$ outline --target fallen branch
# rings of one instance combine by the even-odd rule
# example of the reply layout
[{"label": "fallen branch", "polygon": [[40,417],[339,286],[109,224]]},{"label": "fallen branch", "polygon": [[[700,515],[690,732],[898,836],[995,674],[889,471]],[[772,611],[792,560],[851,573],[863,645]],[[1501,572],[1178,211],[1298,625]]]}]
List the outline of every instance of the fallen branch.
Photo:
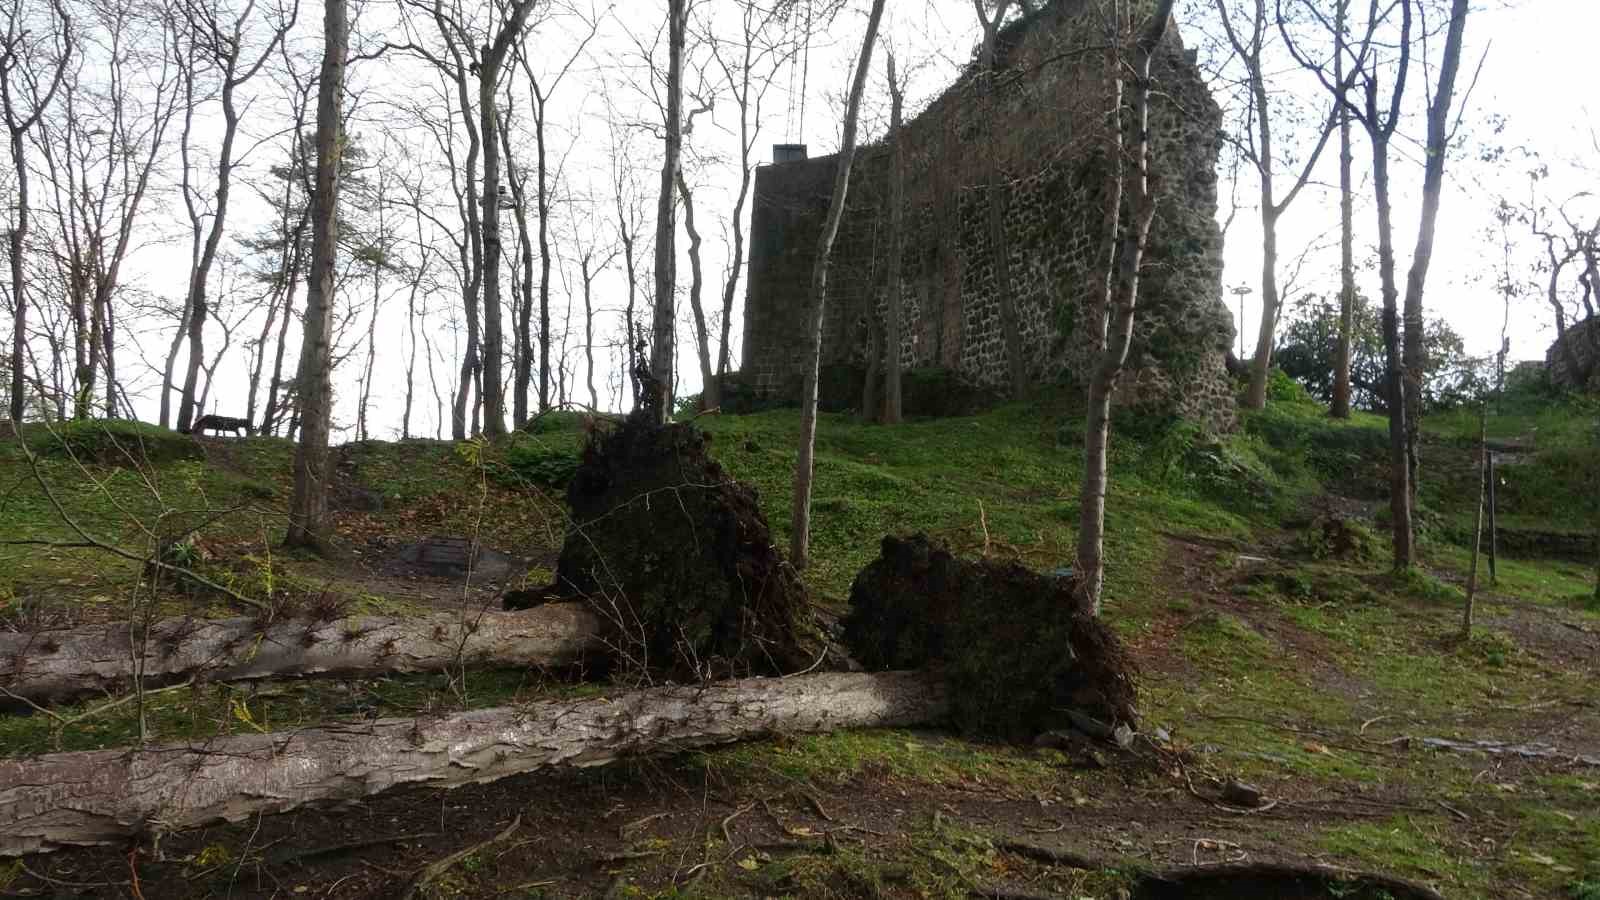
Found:
[{"label": "fallen branch", "polygon": [[1515,744],[1490,740],[1462,741],[1442,738],[1425,737],[1419,741],[1426,748],[1458,752],[1480,752],[1485,754],[1514,756],[1526,759],[1548,759],[1588,766],[1600,766],[1600,756],[1587,755],[1561,750],[1551,745],[1539,743]]},{"label": "fallen branch", "polygon": [[502,843],[510,838],[522,824],[521,814],[515,816],[507,828],[493,837],[455,852],[423,868],[412,881],[403,896],[403,900],[409,900],[450,869],[463,860],[491,846]]},{"label": "fallen branch", "polygon": [[310,803],[368,796],[408,783],[449,789],[547,768],[599,766],[624,757],[702,747],[774,734],[933,723],[944,719],[948,707],[941,682],[919,671],[880,674],[828,673],[782,679],[749,679],[689,687],[667,687],[574,701],[542,701],[520,706],[470,711],[432,719],[386,719],[282,733],[236,735],[199,743],[56,754],[0,762],[0,856],[13,856],[70,846],[113,843],[134,835],[166,832],[294,809]]},{"label": "fallen branch", "polygon": [[33,703],[55,702],[131,688],[135,662],[129,647],[144,647],[143,676],[147,688],[185,679],[231,681],[307,675],[353,676],[442,670],[457,664],[517,667],[560,667],[577,663],[584,654],[600,650],[600,620],[581,603],[561,603],[513,613],[493,611],[467,617],[455,612],[408,618],[359,616],[322,622],[287,620],[264,627],[257,619],[245,617],[211,620],[189,618],[167,619],[153,624],[141,641],[126,622],[59,631],[0,635],[0,696]]}]

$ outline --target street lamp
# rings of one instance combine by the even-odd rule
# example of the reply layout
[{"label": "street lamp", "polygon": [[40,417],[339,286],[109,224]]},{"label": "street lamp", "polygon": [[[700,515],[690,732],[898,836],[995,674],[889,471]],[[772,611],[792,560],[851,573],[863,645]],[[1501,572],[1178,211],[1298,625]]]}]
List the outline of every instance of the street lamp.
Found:
[{"label": "street lamp", "polygon": [[1240,284],[1230,290],[1238,299],[1239,312],[1238,317],[1239,345],[1240,343],[1239,358],[1242,362],[1245,358],[1244,349],[1245,345],[1244,324],[1244,297],[1252,293],[1253,289],[1245,284]]}]

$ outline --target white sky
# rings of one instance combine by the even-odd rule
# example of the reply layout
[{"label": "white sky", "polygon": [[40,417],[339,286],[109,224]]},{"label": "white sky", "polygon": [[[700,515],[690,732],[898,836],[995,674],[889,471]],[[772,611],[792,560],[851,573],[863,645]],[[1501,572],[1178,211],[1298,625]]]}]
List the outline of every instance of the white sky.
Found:
[{"label": "white sky", "polygon": [[[1554,170],[1545,190],[1561,198],[1590,186],[1573,164],[1592,155],[1593,36],[1600,33],[1600,5],[1587,0],[1497,0],[1468,20],[1465,83],[1488,46],[1481,79],[1469,99],[1464,153],[1451,161],[1427,299],[1428,314],[1445,316],[1467,339],[1470,353],[1490,354],[1498,344],[1501,315],[1498,238],[1487,238],[1495,197],[1526,198],[1528,164],[1512,154],[1492,166],[1475,160],[1483,143],[1535,147]],[[622,0],[608,11],[599,34],[551,103],[551,161],[563,163],[565,180],[551,232],[558,251],[552,290],[553,319],[560,330],[570,296],[580,312],[574,238],[613,244],[611,140],[603,84],[632,120],[648,121],[653,113],[624,82],[642,71],[626,28],[645,35],[665,18],[660,0]],[[980,33],[967,0],[891,0],[864,111],[864,140],[882,134],[887,105],[882,50],[891,45],[914,79],[907,106],[914,112],[952,79]],[[814,156],[833,151],[838,141],[838,111],[865,20],[866,0],[858,0],[810,47],[803,130],[799,118],[799,71],[782,70],[775,80],[756,153],[765,162],[773,142],[806,142]],[[737,189],[737,107],[725,100],[696,121],[692,142],[699,228],[705,234],[706,302],[717,305],[726,257],[724,223]],[[1327,247],[1309,257],[1287,300],[1304,291],[1336,292],[1338,212],[1334,192],[1312,186],[1279,226],[1282,267],[1287,270],[1308,244],[1320,239]],[[181,238],[144,246],[129,264],[127,282],[173,298],[182,297],[187,269],[186,231],[174,193],[165,212],[152,207],[147,234]],[[407,351],[402,285],[395,284],[378,326],[380,351],[374,379],[374,437],[398,432]],[[1225,287],[1251,285],[1245,308],[1246,355],[1253,351],[1259,304],[1260,239],[1252,173],[1242,173],[1238,213],[1227,236]],[[351,84],[363,92],[358,128],[375,145],[374,119],[398,117],[386,103],[417,96],[428,74],[419,64],[385,59],[354,65]],[[1415,141],[1396,140],[1396,239],[1402,280],[1414,245],[1421,167]],[[154,381],[139,357],[159,363],[172,333],[170,321],[138,322],[139,351],[122,347],[119,362],[145,418],[155,418]],[[632,170],[644,197],[639,303],[646,304],[660,142],[640,131],[633,136]],[[1552,333],[1548,308],[1540,295],[1518,301],[1511,326],[1514,359],[1541,358]],[[1376,237],[1363,160],[1370,149],[1357,128],[1357,255],[1362,292],[1378,297],[1375,267],[1364,266]],[[609,341],[618,333],[624,290],[620,257],[595,281],[594,298],[602,319],[595,332]],[[243,414],[246,359],[242,351],[221,364],[210,405],[223,414]],[[556,18],[529,38],[538,66],[548,73],[568,54],[575,24]],[[337,373],[336,425],[351,426],[362,354],[358,353]],[[680,392],[698,390],[687,299],[680,296]],[[1184,0],[1178,8],[1187,43],[1196,47],[1210,24],[1210,0]],[[265,208],[242,189],[230,218],[230,236],[244,236],[262,223]],[[433,435],[435,424],[425,366],[419,359],[414,433]],[[305,3],[295,43],[310,53],[319,49],[321,5]],[[264,147],[250,158],[238,178],[248,185],[282,155]],[[738,25],[725,1],[704,0],[700,8],[721,30]],[[1274,79],[1275,89],[1305,90],[1311,104],[1323,100],[1287,70]],[[596,362],[603,405],[618,365],[614,357]],[[1336,183],[1336,148],[1329,148],[1318,169],[1317,182]],[[428,327],[436,343],[447,350],[454,340],[442,313]],[[1534,278],[1532,247],[1524,241],[1516,261],[1520,278]],[[244,126],[257,137],[275,130],[272,112]],[[518,116],[526,122],[528,89],[517,76]],[[420,137],[405,136],[406,148],[428,165]],[[523,139],[516,148],[521,164],[532,165],[532,141]],[[1505,129],[1496,136],[1487,124],[1490,112],[1505,116]],[[738,365],[741,322],[731,328],[734,364]],[[452,363],[436,359],[443,393]],[[431,300],[437,310],[459,301],[443,292]],[[680,292],[688,289],[687,257],[679,262]],[[282,103],[264,90],[256,110]],[[514,252],[512,223],[503,221],[508,252]],[[291,332],[290,359],[298,349],[298,322]],[[1229,187],[1223,184],[1221,217],[1227,214]],[[582,381],[580,349],[569,349]],[[1406,123],[1411,136],[1420,134],[1420,121]],[[680,219],[680,256],[687,246]],[[741,280],[736,318],[746,291]],[[381,17],[375,3],[368,27]],[[588,402],[581,385],[572,396]],[[353,287],[365,298],[369,283]]]}]

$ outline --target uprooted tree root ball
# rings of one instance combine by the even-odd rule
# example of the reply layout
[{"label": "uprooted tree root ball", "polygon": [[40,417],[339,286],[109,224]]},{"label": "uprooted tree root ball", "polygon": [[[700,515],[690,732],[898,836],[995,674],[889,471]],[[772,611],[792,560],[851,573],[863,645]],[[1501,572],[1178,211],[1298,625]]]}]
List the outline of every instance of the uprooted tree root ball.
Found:
[{"label": "uprooted tree root ball", "polygon": [[709,436],[690,424],[672,423],[660,428],[637,414],[610,428],[601,427],[592,432],[566,494],[574,522],[565,538],[553,586],[506,595],[507,608],[522,608],[555,599],[586,598],[606,623],[616,665],[686,679],[786,673],[817,665],[826,645],[811,619],[805,586],[776,548],[753,489],[733,479],[708,453]]},{"label": "uprooted tree root ball", "polygon": [[1042,575],[1015,563],[960,560],[922,534],[906,538],[884,537],[880,558],[864,568],[853,582],[843,640],[853,655],[867,670],[937,667],[945,674],[954,723],[965,732],[1022,739],[1071,724],[1069,710],[1110,727],[1135,723],[1134,665],[1111,630],[1098,620],[1073,614],[1070,580]]}]

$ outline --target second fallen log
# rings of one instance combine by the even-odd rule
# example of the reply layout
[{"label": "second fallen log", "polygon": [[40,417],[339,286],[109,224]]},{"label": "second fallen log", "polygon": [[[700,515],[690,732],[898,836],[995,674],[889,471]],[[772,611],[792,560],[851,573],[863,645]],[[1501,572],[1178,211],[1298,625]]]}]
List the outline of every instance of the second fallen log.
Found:
[{"label": "second fallen log", "polygon": [[0,760],[0,858],[77,845],[114,843],[139,834],[164,832],[290,810],[313,802],[365,797],[406,783],[451,788],[547,768],[598,766],[626,756],[679,751],[775,734],[937,723],[947,714],[943,688],[936,676],[917,672],[831,673],[649,689],[575,701],[553,700],[418,719],[387,719],[277,733],[236,735],[188,744],[52,754],[30,759]]},{"label": "second fallen log", "polygon": [[360,616],[324,620],[288,619],[267,625],[248,617],[220,619],[173,618],[157,621],[143,634],[125,621],[65,630],[0,635],[0,700],[19,698],[35,703],[58,702],[100,693],[130,691],[138,657],[146,687],[179,682],[191,677],[221,682],[310,675],[356,676],[443,670],[452,665],[561,668],[579,664],[586,656],[603,652],[600,619],[582,603],[558,603],[520,612],[454,612],[407,618]]}]

